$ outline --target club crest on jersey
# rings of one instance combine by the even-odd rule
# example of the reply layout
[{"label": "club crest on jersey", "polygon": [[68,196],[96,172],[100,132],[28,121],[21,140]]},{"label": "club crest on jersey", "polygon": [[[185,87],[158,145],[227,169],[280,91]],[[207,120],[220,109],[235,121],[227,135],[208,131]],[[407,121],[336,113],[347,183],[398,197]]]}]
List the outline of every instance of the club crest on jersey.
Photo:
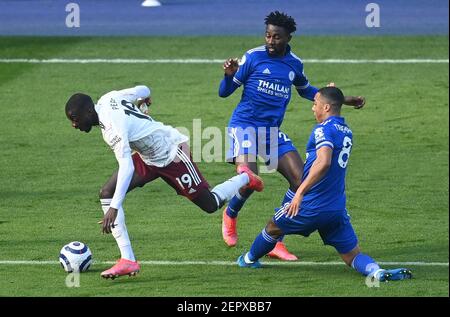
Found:
[{"label": "club crest on jersey", "polygon": [[295,73],[292,71],[290,71],[288,75],[289,76],[289,80],[292,81],[293,81],[295,77]]},{"label": "club crest on jersey", "polygon": [[314,132],[315,138],[316,143],[325,139],[324,132],[323,133],[323,128],[320,127],[316,129],[315,130]]}]

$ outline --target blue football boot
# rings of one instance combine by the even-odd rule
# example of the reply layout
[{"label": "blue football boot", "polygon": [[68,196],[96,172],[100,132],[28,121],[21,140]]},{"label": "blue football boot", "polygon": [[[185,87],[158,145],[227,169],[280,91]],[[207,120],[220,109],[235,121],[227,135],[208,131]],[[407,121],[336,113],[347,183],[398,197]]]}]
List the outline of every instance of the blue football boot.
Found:
[{"label": "blue football boot", "polygon": [[244,257],[245,257],[245,253],[244,253],[237,259],[237,263],[240,267],[255,268],[261,268],[261,263],[259,261],[255,261],[251,263],[246,263]]},{"label": "blue football boot", "polygon": [[404,268],[400,268],[396,269],[392,269],[388,270],[383,269],[376,273],[375,276],[378,280],[382,282],[388,281],[401,280],[406,279],[410,279],[412,278],[412,274],[411,270]]},{"label": "blue football boot", "polygon": [[386,277],[388,281],[400,280],[407,279],[411,279],[412,277],[412,273],[410,269],[404,268],[397,268],[399,269],[394,269],[386,270],[386,272],[390,275]]}]

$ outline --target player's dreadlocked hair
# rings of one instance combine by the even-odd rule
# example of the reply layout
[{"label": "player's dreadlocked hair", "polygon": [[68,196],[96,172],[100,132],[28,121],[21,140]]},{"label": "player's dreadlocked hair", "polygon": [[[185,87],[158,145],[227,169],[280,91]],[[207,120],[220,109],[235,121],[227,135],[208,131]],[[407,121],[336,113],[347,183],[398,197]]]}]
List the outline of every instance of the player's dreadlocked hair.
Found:
[{"label": "player's dreadlocked hair", "polygon": [[283,27],[290,34],[296,31],[296,23],[294,19],[286,14],[278,11],[274,11],[269,14],[265,19],[265,24],[268,25],[273,25]]}]

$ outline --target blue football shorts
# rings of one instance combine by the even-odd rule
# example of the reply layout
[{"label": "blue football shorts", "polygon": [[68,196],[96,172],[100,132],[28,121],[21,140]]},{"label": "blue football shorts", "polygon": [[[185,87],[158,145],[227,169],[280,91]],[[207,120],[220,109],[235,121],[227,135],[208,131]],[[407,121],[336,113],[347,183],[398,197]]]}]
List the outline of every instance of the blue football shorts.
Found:
[{"label": "blue football shorts", "polygon": [[317,230],[319,233],[325,245],[333,246],[341,255],[349,252],[357,246],[358,240],[350,221],[350,217],[346,210],[342,211],[313,211],[301,209],[297,215],[291,219],[283,214],[284,208],[278,208],[273,218],[274,223],[282,230],[283,234],[298,234],[306,237]]},{"label": "blue football shorts", "polygon": [[239,126],[228,126],[229,147],[226,158],[228,162],[233,162],[236,157],[249,154],[263,159],[266,165],[270,165],[278,161],[278,158],[291,151],[297,151],[288,135],[281,131],[276,127],[248,127],[244,128]]}]

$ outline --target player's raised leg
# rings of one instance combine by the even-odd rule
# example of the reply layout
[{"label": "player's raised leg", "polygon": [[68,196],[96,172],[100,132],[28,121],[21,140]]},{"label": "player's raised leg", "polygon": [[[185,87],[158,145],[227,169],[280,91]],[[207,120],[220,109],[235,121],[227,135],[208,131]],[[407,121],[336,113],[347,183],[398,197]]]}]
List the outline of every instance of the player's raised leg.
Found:
[{"label": "player's raised leg", "polygon": [[215,186],[210,192],[214,199],[216,203],[213,210],[202,208],[203,204],[200,200],[195,200],[194,203],[200,202],[199,206],[204,210],[208,212],[213,212],[220,208],[227,202],[238,194],[239,191],[244,188],[247,190],[255,191],[262,191],[264,187],[264,184],[261,178],[250,170],[248,167],[244,166],[238,170],[238,175],[235,176],[222,183]]},{"label": "player's raised leg", "polygon": [[185,196],[207,213],[212,213],[220,208],[234,196],[241,188],[246,187],[252,190],[262,191],[264,187],[262,179],[250,170],[245,168],[238,171],[238,175],[234,176],[210,190],[208,183],[193,160],[187,144],[183,144],[178,150],[176,159],[166,167],[158,169],[159,175],[171,186],[176,190],[179,195]]},{"label": "player's raised leg", "polygon": [[[238,214],[244,205],[246,201],[254,191],[254,190],[248,187],[242,187],[230,201],[228,205],[224,208],[223,212],[222,227],[222,235],[225,242],[228,246],[232,247],[236,245],[238,240],[237,227],[237,220]],[[238,173],[243,170],[247,169],[257,175],[257,170],[256,157],[249,155],[239,155],[235,160],[235,162]]]}]

